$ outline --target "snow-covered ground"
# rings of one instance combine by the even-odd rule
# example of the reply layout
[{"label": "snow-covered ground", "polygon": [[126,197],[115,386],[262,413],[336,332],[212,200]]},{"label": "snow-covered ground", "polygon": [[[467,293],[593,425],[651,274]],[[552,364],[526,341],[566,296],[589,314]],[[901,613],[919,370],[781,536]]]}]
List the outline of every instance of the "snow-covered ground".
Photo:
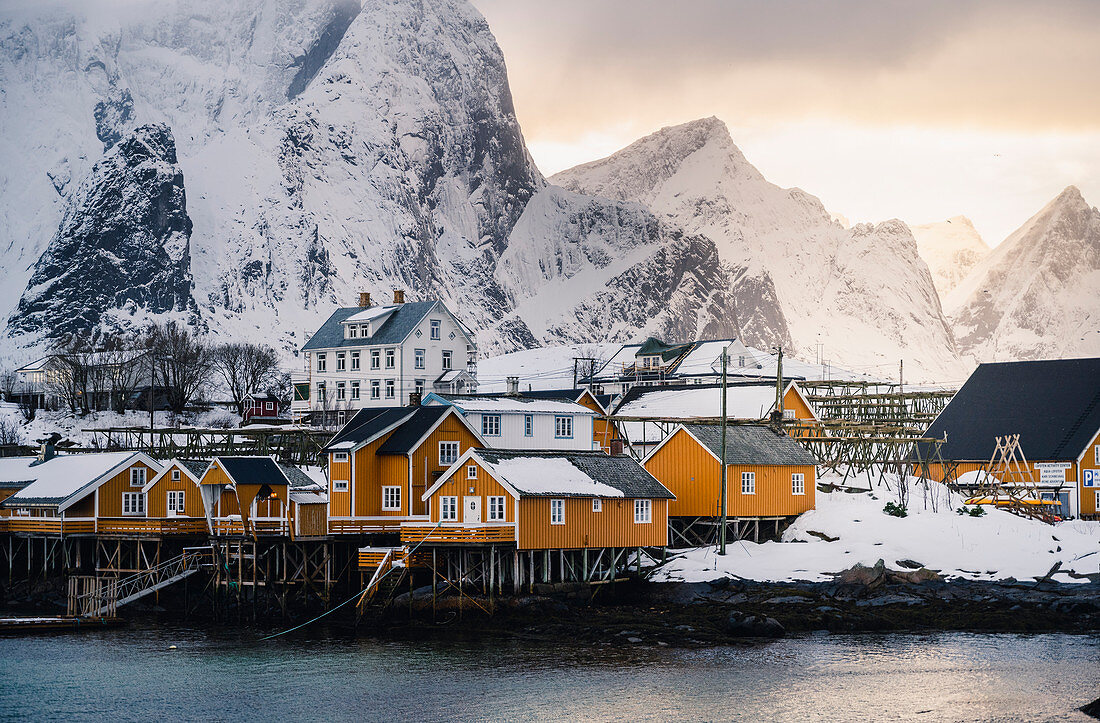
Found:
[{"label": "snow-covered ground", "polygon": [[569,345],[541,347],[487,358],[478,362],[478,393],[506,392],[506,380],[508,376],[519,376],[520,389],[524,391],[531,390],[568,389],[574,387],[574,359],[587,357],[599,359],[597,367],[610,358],[620,349],[620,344],[606,344],[589,343]]},{"label": "snow-covered ground", "polygon": [[[65,410],[57,411],[38,410],[34,419],[29,423],[25,421],[17,405],[10,403],[0,403],[0,419],[17,424],[20,429],[21,443],[30,445],[54,432],[61,434],[64,440],[70,441],[82,446],[92,446],[105,440],[102,434],[83,430],[116,427],[149,427],[149,412],[131,410],[121,414],[111,411],[93,412],[84,417],[75,416]],[[158,429],[170,426],[183,426],[224,428],[237,427],[241,416],[227,410],[215,409],[206,412],[182,415],[177,421],[167,412],[155,411],[154,424]]]},{"label": "snow-covered ground", "polygon": [[[913,487],[905,519],[883,513],[885,503],[897,500],[894,493],[882,487],[870,493],[817,492],[816,509],[802,515],[783,535],[783,542],[754,543],[746,541],[730,543],[725,558],[717,555],[714,547],[698,548],[680,554],[654,573],[655,581],[706,581],[729,575],[761,581],[829,581],[833,574],[859,563],[871,567],[881,558],[889,568],[902,569],[899,561],[915,561],[948,577],[982,580],[1027,579],[1045,575],[1057,561],[1062,563],[1062,570],[1094,574],[1100,571],[1100,522],[1068,521],[1052,526],[1018,517],[1002,510],[989,509],[983,518],[957,515],[962,499],[941,488],[935,511],[925,504],[919,487]],[[814,531],[838,540],[830,542],[809,533]],[[1074,582],[1068,575],[1057,574],[1055,581]],[[839,482],[827,475],[822,482]]]}]

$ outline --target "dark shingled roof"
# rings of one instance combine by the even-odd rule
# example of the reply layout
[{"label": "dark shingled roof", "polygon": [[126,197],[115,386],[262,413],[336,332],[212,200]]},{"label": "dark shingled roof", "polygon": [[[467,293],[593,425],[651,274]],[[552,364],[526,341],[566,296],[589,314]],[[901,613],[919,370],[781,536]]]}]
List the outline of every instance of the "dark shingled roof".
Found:
[{"label": "dark shingled roof", "polygon": [[[566,460],[593,480],[620,490],[626,498],[675,499],[674,495],[631,457],[623,455],[612,456],[598,451],[545,451],[480,449],[476,453],[492,465],[506,459],[529,458],[552,458]],[[521,496],[548,496],[561,497],[577,495],[566,492],[541,493],[537,494],[521,492]],[[592,497],[591,493],[579,496]]]},{"label": "dark shingled roof", "polygon": [[304,472],[298,468],[287,464],[279,463],[278,465],[289,482],[289,486],[293,489],[310,488],[320,488],[319,483],[311,478]]},{"label": "dark shingled roof", "polygon": [[261,456],[224,456],[215,459],[237,484],[253,484],[273,486],[287,486],[289,481],[278,464],[271,457]]},{"label": "dark shingled roof", "polygon": [[384,344],[399,344],[429,312],[436,305],[437,301],[411,302],[399,305],[376,332],[368,338],[345,339],[342,323],[354,314],[367,310],[368,307],[342,307],[337,309],[301,349],[305,351],[344,347],[360,347]]},{"label": "dark shingled roof", "polygon": [[409,406],[400,407],[379,407],[365,408],[358,410],[345,425],[333,438],[323,450],[328,450],[338,444],[347,442],[353,445],[358,444],[377,435],[384,430],[414,413],[417,408]]},{"label": "dark shingled roof", "polygon": [[[815,465],[819,462],[812,454],[793,439],[763,425],[727,425],[726,454],[727,464],[744,465]],[[721,457],[721,425],[685,424],[684,428],[716,456]]]},{"label": "dark shingled roof", "polygon": [[412,416],[402,423],[379,448],[377,453],[381,455],[404,455],[411,451],[413,446],[426,434],[431,427],[453,408],[449,406],[422,406],[409,409],[415,410]]},{"label": "dark shingled roof", "polygon": [[926,431],[924,436],[941,439],[947,434],[947,442],[940,448],[944,459],[951,461],[988,461],[994,453],[996,436],[1019,434],[1021,447],[1028,460],[1076,460],[1100,428],[1100,358],[1090,358],[981,364]]},{"label": "dark shingled roof", "polygon": [[199,479],[208,467],[210,463],[210,459],[176,459],[175,461],[185,468],[193,475],[195,479]]}]

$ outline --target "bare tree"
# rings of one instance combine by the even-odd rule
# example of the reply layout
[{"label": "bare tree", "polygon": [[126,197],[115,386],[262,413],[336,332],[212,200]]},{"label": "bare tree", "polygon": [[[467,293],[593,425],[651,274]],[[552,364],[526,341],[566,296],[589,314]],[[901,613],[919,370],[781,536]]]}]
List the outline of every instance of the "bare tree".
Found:
[{"label": "bare tree", "polygon": [[21,436],[20,425],[10,419],[4,418],[0,420],[0,445],[19,445],[21,442]]},{"label": "bare tree", "polygon": [[92,354],[85,341],[78,337],[72,336],[54,343],[46,368],[47,386],[53,394],[65,403],[73,414],[86,414],[91,410],[89,397]]},{"label": "bare tree", "polygon": [[173,321],[152,326],[148,335],[148,347],[152,355],[152,366],[155,370],[154,379],[163,385],[168,407],[175,414],[182,413],[187,405],[209,381],[211,376],[211,356],[210,347],[196,336],[185,326]]},{"label": "bare tree", "polygon": [[19,376],[14,370],[0,371],[0,393],[5,401],[11,401],[15,395],[19,385]]},{"label": "bare tree", "polygon": [[245,397],[251,393],[258,393],[278,384],[279,378],[279,361],[276,352],[268,346],[249,343],[227,343],[214,347],[211,356],[211,364],[213,371],[225,384],[226,388],[237,407],[238,413],[243,415]]}]

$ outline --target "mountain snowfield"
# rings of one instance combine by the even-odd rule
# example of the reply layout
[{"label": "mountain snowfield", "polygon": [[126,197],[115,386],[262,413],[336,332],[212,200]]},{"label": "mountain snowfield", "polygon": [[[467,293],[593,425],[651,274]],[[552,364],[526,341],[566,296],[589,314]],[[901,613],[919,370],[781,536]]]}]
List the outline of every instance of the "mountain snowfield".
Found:
[{"label": "mountain snowfield", "polygon": [[999,245],[945,298],[945,307],[953,321],[961,350],[982,361],[1085,356],[1100,356],[1100,210],[1088,204],[1076,187],[1070,186]]},{"label": "mountain snowfield", "polygon": [[909,226],[916,241],[919,254],[928,265],[936,288],[941,298],[945,298],[969,273],[977,263],[991,252],[968,217],[960,215],[943,221]]},{"label": "mountain snowfield", "polygon": [[54,333],[124,330],[164,316],[182,319],[215,336],[269,342],[287,353],[301,346],[335,306],[352,303],[358,292],[405,288],[410,299],[439,297],[476,331],[483,353],[496,354],[543,345],[627,342],[654,335],[671,340],[737,336],[759,349],[779,343],[806,360],[818,355],[847,368],[889,376],[904,357],[908,379],[958,379],[963,368],[927,268],[907,227],[898,221],[844,228],[809,193],[771,185],[742,155],[719,120],[707,119],[660,131],[610,157],[545,180],[527,150],[512,104],[504,58],[484,18],[466,0],[206,0],[138,2],[60,0],[6,4],[0,19],[0,265],[7,283],[0,285],[0,359],[21,364]]}]

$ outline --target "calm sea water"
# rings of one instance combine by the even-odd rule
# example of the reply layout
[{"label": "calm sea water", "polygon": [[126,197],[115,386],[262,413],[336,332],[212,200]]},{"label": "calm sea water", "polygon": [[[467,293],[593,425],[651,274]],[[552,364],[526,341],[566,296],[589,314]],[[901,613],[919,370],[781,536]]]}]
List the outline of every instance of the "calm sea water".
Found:
[{"label": "calm sea water", "polygon": [[322,634],[263,642],[250,635],[177,628],[132,627],[127,629],[29,637],[0,637],[0,719],[23,720],[489,720],[915,720],[920,721],[1087,720],[1075,707],[1100,696],[1100,640],[1087,636],[938,634],[916,635],[808,636],[755,646],[698,649],[583,647],[563,643],[386,641]]}]

